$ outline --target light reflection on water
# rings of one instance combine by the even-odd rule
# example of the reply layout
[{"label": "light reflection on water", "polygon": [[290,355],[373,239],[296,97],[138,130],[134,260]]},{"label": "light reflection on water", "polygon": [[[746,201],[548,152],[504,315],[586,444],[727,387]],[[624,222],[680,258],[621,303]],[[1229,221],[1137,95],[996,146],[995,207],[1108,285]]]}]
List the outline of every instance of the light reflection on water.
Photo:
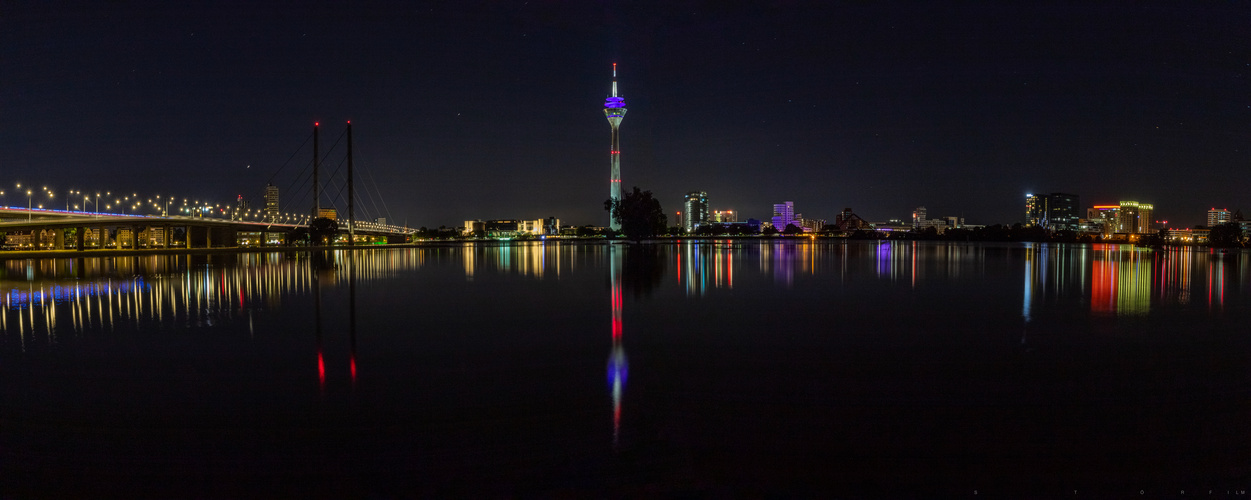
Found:
[{"label": "light reflection on water", "polygon": [[[0,329],[18,332],[24,348],[27,334],[42,333],[49,342],[55,342],[58,332],[70,331],[78,333],[93,329],[111,330],[119,323],[169,322],[190,327],[211,327],[217,321],[247,314],[253,307],[278,308],[286,295],[306,295],[310,293],[314,268],[308,253],[268,253],[264,254],[227,254],[210,256],[160,255],[129,257],[98,257],[71,259],[25,259],[5,261],[0,281]],[[424,252],[369,250],[356,253],[357,278],[365,282],[392,279],[400,272],[420,268],[427,256]],[[323,284],[333,285],[346,276],[347,267],[331,264],[331,268],[318,271]],[[323,259],[342,259],[342,252],[334,252]]]},{"label": "light reflection on water", "polygon": [[[1139,438],[1134,426],[1119,427],[1134,414],[1208,390],[1217,399],[1243,400],[1237,344],[1172,344],[1100,350],[1098,345],[1046,341],[1092,322],[1149,326],[1170,339],[1196,315],[1227,327],[1246,313],[1251,254],[1194,248],[1140,249],[1133,246],[801,240],[689,240],[654,245],[523,242],[346,251],[10,260],[0,265],[0,371],[0,391],[31,398],[3,409],[26,411],[45,396],[26,391],[29,377],[54,380],[56,408],[90,423],[81,434],[105,451],[137,437],[140,444],[164,443],[169,436],[137,430],[118,439],[91,431],[121,424],[70,404],[97,387],[123,394],[117,406],[142,408],[163,424],[167,399],[203,391],[265,422],[256,435],[285,436],[287,412],[304,416],[300,390],[316,386],[317,429],[335,439],[363,439],[367,444],[324,453],[327,465],[309,466],[329,482],[342,463],[360,462],[359,471],[452,477],[467,469],[408,463],[409,469],[370,466],[419,455],[404,444],[420,440],[435,458],[468,455],[514,467],[544,453],[605,461],[598,453],[642,457],[640,463],[698,463],[682,450],[699,445],[707,455],[727,455],[725,470],[752,470],[754,458],[796,449],[815,457],[832,447],[866,460],[911,461],[914,473],[936,465],[912,455],[916,442],[936,456],[968,457],[979,446],[991,448],[991,461],[1011,463],[1021,446],[1052,452],[1058,448],[1012,437],[1022,428],[1104,439],[1080,452],[1125,449]],[[198,371],[179,367],[148,371],[107,357],[141,351],[153,361],[175,352],[186,361],[215,346]],[[74,349],[76,339],[83,351],[104,352],[94,372],[54,372],[38,363]],[[250,333],[255,318],[256,336],[148,336],[132,344],[125,333],[140,330]],[[188,455],[217,447],[222,432],[187,433],[179,448]],[[150,398],[141,391],[116,390],[152,374],[165,378],[169,391]],[[298,436],[272,442],[284,460],[305,456],[308,444]],[[255,451],[240,439],[222,445],[231,451],[206,464],[230,463]],[[775,464],[776,475],[799,463],[806,478],[829,460]],[[1161,370],[1188,383],[1181,386],[1140,378]],[[211,415],[189,419],[188,427],[217,431]],[[212,382],[237,370],[248,387]],[[362,296],[359,383],[356,295]],[[1201,417],[1163,413],[1185,429]],[[1085,415],[1120,410],[1108,425]],[[483,407],[515,416],[516,428]],[[44,452],[38,444],[19,451]]]},{"label": "light reflection on water", "polygon": [[[869,276],[909,289],[986,279],[986,264],[1021,265],[1022,319],[1028,323],[1042,307],[1082,305],[1093,315],[1141,316],[1158,307],[1201,305],[1214,312],[1226,308],[1226,295],[1251,281],[1251,253],[1184,247],[1153,250],[1125,245],[1007,244],[974,244],[914,242],[689,240],[659,246],[668,265],[666,273],[687,298],[705,297],[711,290],[733,290],[741,280],[766,275],[777,289],[791,289],[799,278],[819,276],[843,283],[862,281]],[[190,326],[211,326],[214,321],[235,317],[255,307],[278,308],[286,294],[309,295],[312,284],[313,260],[306,252],[201,256],[181,255],[63,259],[22,259],[5,261],[0,271],[0,328],[24,336],[38,332],[53,340],[62,326],[76,333],[92,328],[111,328],[116,322],[169,321]],[[364,283],[397,279],[430,263],[460,262],[467,281],[482,273],[560,280],[564,274],[598,268],[622,258],[613,249],[622,245],[522,242],[510,244],[450,246],[357,251],[357,279]],[[319,270],[323,286],[335,286],[346,274],[342,252],[331,253],[329,270]]]}]

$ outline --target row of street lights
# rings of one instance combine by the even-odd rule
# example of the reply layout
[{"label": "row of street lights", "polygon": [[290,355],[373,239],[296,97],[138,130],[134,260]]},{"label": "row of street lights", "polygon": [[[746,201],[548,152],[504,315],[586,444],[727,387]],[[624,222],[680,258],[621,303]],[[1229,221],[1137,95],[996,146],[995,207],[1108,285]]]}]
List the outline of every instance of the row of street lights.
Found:
[{"label": "row of street lights", "polygon": [[[182,201],[182,212],[190,215],[194,213],[204,218],[205,213],[218,215],[224,218],[229,216],[231,220],[246,220],[251,219],[259,221],[267,220],[273,223],[303,224],[310,222],[311,216],[288,213],[270,215],[259,209],[244,210],[218,204],[201,203],[197,200],[184,199]],[[100,200],[106,200],[105,210],[121,209],[121,215],[126,215],[128,206],[133,213],[145,205],[137,193],[113,199],[113,203],[108,203],[108,198],[112,197],[111,191],[90,193],[79,190],[67,190],[65,196],[67,212],[71,211],[71,201],[79,196],[83,199],[81,209],[85,213],[90,203],[95,214],[100,214]],[[156,195],[152,198],[147,198],[146,203],[151,205],[154,211],[168,218],[170,206],[177,200],[174,196]],[[28,186],[25,190],[28,200],[28,221],[33,219],[31,211],[36,207],[43,209],[43,204],[33,204],[34,190]],[[55,198],[54,192],[45,185],[41,190],[50,200]],[[23,188],[22,183],[15,183],[19,195]],[[7,193],[0,188],[0,197],[4,197]],[[79,205],[73,204],[72,208],[78,211]]]}]

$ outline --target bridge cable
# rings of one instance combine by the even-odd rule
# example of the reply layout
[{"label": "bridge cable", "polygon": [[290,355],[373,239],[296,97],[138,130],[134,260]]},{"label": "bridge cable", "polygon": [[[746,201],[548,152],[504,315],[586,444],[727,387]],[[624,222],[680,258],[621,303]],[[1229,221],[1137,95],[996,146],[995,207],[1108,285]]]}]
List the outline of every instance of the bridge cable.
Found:
[{"label": "bridge cable", "polygon": [[273,179],[279,174],[295,156],[299,153],[312,137],[311,131],[304,141],[272,175],[271,175],[267,181],[267,184],[272,184]]}]

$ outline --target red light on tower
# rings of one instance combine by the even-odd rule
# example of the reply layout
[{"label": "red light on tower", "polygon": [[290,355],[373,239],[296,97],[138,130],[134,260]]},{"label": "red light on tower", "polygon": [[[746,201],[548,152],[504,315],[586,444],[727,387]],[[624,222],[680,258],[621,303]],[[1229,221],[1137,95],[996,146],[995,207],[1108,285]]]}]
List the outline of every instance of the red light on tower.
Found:
[{"label": "red light on tower", "polygon": [[318,126],[319,126],[319,122],[315,122],[315,127]]}]

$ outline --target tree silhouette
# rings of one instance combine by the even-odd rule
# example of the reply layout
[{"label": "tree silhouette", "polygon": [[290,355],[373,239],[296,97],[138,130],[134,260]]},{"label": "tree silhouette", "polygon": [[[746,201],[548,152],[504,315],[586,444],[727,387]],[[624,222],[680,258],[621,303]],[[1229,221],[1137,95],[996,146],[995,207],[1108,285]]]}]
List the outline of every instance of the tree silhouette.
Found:
[{"label": "tree silhouette", "polygon": [[1218,224],[1211,227],[1208,238],[1209,245],[1213,247],[1242,247],[1243,233],[1239,224],[1231,222],[1227,223]]},{"label": "tree silhouette", "polygon": [[337,234],[338,228],[336,220],[327,218],[318,218],[309,223],[309,231],[313,245],[325,245],[333,242],[333,237]]},{"label": "tree silhouette", "polygon": [[605,209],[610,211],[613,218],[621,227],[621,232],[629,239],[637,241],[664,233],[667,225],[667,218],[660,205],[659,201],[655,199],[650,191],[641,191],[638,187],[634,187],[632,192],[627,193],[621,200],[605,200]]}]

